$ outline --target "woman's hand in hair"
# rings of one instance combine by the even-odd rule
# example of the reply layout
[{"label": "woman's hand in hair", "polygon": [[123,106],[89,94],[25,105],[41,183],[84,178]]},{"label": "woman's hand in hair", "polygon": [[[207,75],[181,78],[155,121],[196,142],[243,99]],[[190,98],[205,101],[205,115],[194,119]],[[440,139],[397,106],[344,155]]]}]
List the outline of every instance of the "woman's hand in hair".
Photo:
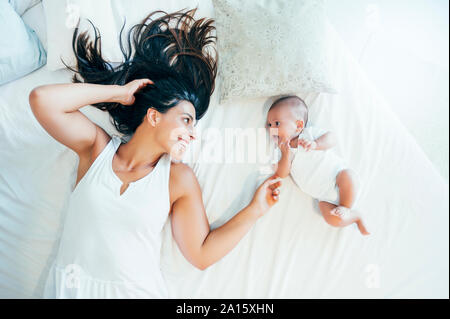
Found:
[{"label": "woman's hand in hair", "polygon": [[122,86],[120,86],[120,93],[117,102],[123,105],[130,105],[134,104],[135,100],[135,98],[134,94],[144,87],[149,84],[154,84],[154,82],[148,79],[136,79]]},{"label": "woman's hand in hair", "polygon": [[276,175],[273,175],[264,181],[258,188],[255,193],[250,205],[255,207],[259,218],[266,213],[274,204],[278,202],[280,191],[279,187],[281,186],[281,178]]}]

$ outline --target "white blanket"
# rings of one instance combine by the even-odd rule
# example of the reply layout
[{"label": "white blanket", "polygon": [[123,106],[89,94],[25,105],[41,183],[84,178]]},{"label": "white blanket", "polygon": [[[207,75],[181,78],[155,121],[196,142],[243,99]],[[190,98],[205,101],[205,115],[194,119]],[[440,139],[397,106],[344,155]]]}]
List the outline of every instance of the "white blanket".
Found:
[{"label": "white blanket", "polygon": [[[265,215],[227,256],[204,271],[197,270],[184,259],[172,237],[169,219],[164,229],[161,266],[172,297],[195,298],[448,298],[448,187],[411,136],[391,111],[379,93],[375,90],[333,29],[330,30],[334,48],[333,72],[339,87],[339,95],[307,95],[306,100],[310,107],[310,119],[318,125],[336,133],[339,145],[335,149],[360,175],[364,185],[359,203],[367,218],[367,224],[372,235],[364,239],[353,226],[341,229],[333,228],[325,223],[314,200],[301,192],[289,178],[284,179],[280,202]],[[71,73],[64,70],[49,72],[45,67],[24,78],[0,87],[0,298],[40,298],[44,282],[58,243],[65,205],[76,178],[77,155],[51,138],[40,126],[32,115],[28,102],[28,95],[33,88],[41,84],[69,82]],[[266,175],[260,174],[261,163],[200,163],[192,160],[191,164],[199,180],[209,221],[215,229],[248,204],[257,186]],[[209,110],[199,124],[199,130],[211,128],[223,134],[230,128],[263,128],[268,99],[241,99],[225,105],[218,105],[215,94]],[[104,113],[87,105],[82,111],[111,134],[115,131]],[[209,153],[221,150],[233,158],[236,150],[210,140],[210,144],[201,142],[200,152]]]}]

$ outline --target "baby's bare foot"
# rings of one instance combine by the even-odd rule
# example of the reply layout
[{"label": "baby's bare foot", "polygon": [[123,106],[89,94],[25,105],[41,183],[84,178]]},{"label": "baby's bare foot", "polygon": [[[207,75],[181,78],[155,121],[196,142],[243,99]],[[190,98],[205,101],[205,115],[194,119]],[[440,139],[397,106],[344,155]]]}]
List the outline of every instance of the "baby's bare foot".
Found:
[{"label": "baby's bare foot", "polygon": [[343,220],[348,219],[353,219],[357,218],[356,222],[358,229],[361,233],[361,234],[365,236],[370,235],[364,222],[359,211],[354,210],[344,206],[338,206],[336,207],[330,211],[330,214],[337,216],[343,219]]},{"label": "baby's bare foot", "polygon": [[361,234],[365,236],[370,235],[362,218],[361,218],[356,222],[358,227],[358,228],[361,233]]}]

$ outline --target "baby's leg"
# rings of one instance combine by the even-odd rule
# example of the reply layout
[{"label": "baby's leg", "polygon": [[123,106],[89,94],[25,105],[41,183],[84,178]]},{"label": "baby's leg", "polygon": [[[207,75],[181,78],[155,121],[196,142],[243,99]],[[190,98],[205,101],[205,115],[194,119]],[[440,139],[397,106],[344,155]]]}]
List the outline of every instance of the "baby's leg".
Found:
[{"label": "baby's leg", "polygon": [[338,174],[336,178],[336,184],[338,188],[339,192],[339,204],[336,208],[331,211],[331,214],[338,216],[341,216],[349,211],[353,206],[356,198],[358,183],[355,173],[349,169],[345,169]]},{"label": "baby's leg", "polygon": [[339,191],[339,206],[334,210],[330,213],[342,216],[351,212],[359,216],[359,220],[357,224],[360,231],[363,235],[368,235],[369,233],[366,228],[363,220],[360,213],[353,210],[350,210],[354,205],[359,185],[357,177],[355,173],[350,169],[344,169],[337,175],[336,179],[336,183],[338,187]]},{"label": "baby's leg", "polygon": [[319,201],[319,207],[326,222],[332,226],[337,227],[344,227],[353,223],[357,224],[358,228],[363,235],[369,235],[369,232],[367,231],[360,215],[357,211],[352,210],[348,209],[345,214],[339,216],[332,213],[338,206],[328,202],[323,201]]},{"label": "baby's leg", "polygon": [[336,180],[336,184],[339,190],[339,206],[347,207],[348,208],[352,208],[353,204],[354,204],[357,192],[358,185],[357,179],[354,172],[348,169],[344,169],[337,175]]}]

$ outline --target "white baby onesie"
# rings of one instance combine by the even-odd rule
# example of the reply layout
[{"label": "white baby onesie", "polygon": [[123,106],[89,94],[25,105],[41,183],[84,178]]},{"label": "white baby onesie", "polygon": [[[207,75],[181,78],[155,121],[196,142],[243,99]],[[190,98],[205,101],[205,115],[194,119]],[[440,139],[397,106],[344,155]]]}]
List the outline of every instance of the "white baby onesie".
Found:
[{"label": "white baby onesie", "polygon": [[[314,198],[319,200],[328,202],[339,205],[339,190],[336,184],[336,178],[340,171],[347,168],[345,161],[331,150],[314,150],[306,151],[300,144],[297,148],[290,148],[294,155],[292,162],[290,174],[292,178],[302,191]],[[327,132],[315,126],[306,126],[298,137],[311,141],[315,140]]]}]

